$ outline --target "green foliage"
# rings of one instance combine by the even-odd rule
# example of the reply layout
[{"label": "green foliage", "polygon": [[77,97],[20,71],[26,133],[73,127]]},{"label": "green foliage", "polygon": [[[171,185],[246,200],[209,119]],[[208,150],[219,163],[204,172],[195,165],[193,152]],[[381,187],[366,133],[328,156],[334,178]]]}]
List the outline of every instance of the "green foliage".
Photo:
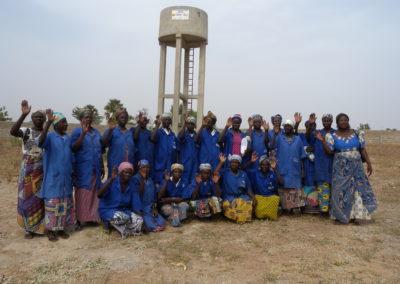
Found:
[{"label": "green foliage", "polygon": [[368,123],[362,124],[364,123],[360,123],[359,128],[358,126],[358,130],[370,130],[371,129]]},{"label": "green foliage", "polygon": [[[120,100],[116,99],[110,99],[109,101],[104,108],[105,112],[105,117],[107,121],[111,118],[115,119],[116,117],[116,112],[121,109],[123,109],[125,108],[123,104]],[[129,114],[128,123],[133,123],[134,121],[134,117],[130,115]]]},{"label": "green foliage", "polygon": [[0,108],[0,121],[10,121],[12,120],[9,116],[7,111],[6,110],[5,106],[1,107]]},{"label": "green foliage", "polygon": [[79,113],[83,110],[90,110],[93,114],[93,124],[95,124],[96,125],[101,123],[103,119],[103,116],[100,116],[98,111],[96,107],[92,105],[89,104],[81,108],[79,107],[75,107],[72,111],[72,116],[78,120],[79,120]]}]

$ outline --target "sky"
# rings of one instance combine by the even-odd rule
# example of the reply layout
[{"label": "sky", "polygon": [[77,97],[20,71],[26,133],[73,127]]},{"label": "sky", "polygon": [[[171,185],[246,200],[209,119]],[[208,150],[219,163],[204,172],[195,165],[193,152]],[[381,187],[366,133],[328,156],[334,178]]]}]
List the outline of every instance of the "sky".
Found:
[{"label": "sky", "polygon": [[[158,31],[160,11],[168,6],[183,5],[193,6],[207,11],[209,32],[206,54],[205,111],[212,110],[218,117],[218,126],[223,127],[228,116],[239,113],[245,118],[255,113],[261,113],[268,121],[271,115],[279,113],[285,118],[293,118],[294,111],[302,112],[304,121],[314,111],[319,119],[325,113],[337,114],[343,111],[349,115],[351,126],[356,127],[361,123],[368,123],[372,129],[400,128],[400,119],[396,113],[400,103],[400,1],[338,0],[291,0],[234,0],[170,1],[160,0],[144,1],[122,0],[0,0],[0,106],[5,106],[13,120],[19,117],[21,99],[27,99],[34,109],[50,108],[65,114],[72,123],[77,121],[70,115],[74,107],[93,103],[101,112],[110,98],[119,98],[131,114],[146,107],[154,118],[157,110],[159,59]],[[173,50],[168,48],[167,69],[167,92],[172,89]]]}]

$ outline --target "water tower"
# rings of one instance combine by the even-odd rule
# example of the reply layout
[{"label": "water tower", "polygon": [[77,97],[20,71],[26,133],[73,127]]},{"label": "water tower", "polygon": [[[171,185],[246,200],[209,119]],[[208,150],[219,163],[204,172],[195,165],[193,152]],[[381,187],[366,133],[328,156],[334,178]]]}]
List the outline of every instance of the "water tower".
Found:
[{"label": "water tower", "polygon": [[[205,64],[206,46],[208,38],[208,15],[202,10],[197,8],[186,6],[173,6],[162,10],[160,16],[159,40],[160,48],[160,64],[159,79],[158,102],[158,115],[164,112],[165,99],[173,99],[173,122],[172,129],[177,135],[178,125],[179,121],[184,117],[179,118],[179,106],[182,101],[182,115],[188,112],[188,106],[192,107],[193,100],[197,100],[197,127],[200,127],[203,119],[204,97],[205,69]],[[175,48],[174,85],[173,94],[165,94],[166,64],[167,46]],[[199,49],[198,79],[197,84],[198,88],[197,93],[193,90],[194,82],[194,55],[195,49]],[[184,51],[183,77],[181,68],[182,64],[182,49]]]}]

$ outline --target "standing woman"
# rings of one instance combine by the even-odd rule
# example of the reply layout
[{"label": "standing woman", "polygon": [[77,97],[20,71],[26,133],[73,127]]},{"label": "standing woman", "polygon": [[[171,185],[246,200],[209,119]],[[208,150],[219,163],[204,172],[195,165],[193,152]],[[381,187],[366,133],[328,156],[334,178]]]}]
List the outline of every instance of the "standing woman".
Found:
[{"label": "standing woman", "polygon": [[276,155],[276,147],[272,147],[272,142],[273,138],[279,135],[284,135],[284,131],[281,127],[282,123],[282,116],[279,114],[277,114],[271,117],[271,122],[273,127],[274,128],[268,131],[269,151],[270,151],[269,154],[271,158],[275,157]]},{"label": "standing woman", "polygon": [[178,140],[177,138],[178,143],[179,153],[179,162],[184,166],[184,170],[182,178],[188,183],[193,180],[196,172],[197,164],[198,151],[198,147],[194,140],[196,134],[195,130],[196,124],[196,119],[193,117],[189,117],[185,119],[184,125],[178,134]]},{"label": "standing woman", "polygon": [[153,181],[150,176],[150,166],[148,160],[141,160],[138,164],[138,173],[133,177],[134,183],[140,196],[141,206],[142,215],[146,231],[148,232],[150,231],[157,232],[165,230],[165,221],[163,217],[159,214],[157,207],[157,191]]},{"label": "standing woman", "polygon": [[362,160],[367,163],[367,172],[369,176],[372,174],[372,166],[365,148],[365,142],[364,133],[350,128],[348,115],[341,113],[336,116],[337,130],[334,134],[327,133],[324,140],[322,133],[317,133],[317,137],[322,143],[327,154],[334,154],[332,181],[331,217],[342,223],[347,223],[360,219],[371,220],[370,214],[377,209],[377,202],[366,174],[365,173]]},{"label": "standing woman", "polygon": [[24,237],[31,240],[37,234],[44,234],[44,203],[41,197],[41,190],[43,175],[43,156],[42,149],[35,144],[35,140],[40,134],[43,129],[43,125],[46,120],[45,112],[41,111],[36,111],[32,113],[31,118],[33,123],[33,127],[21,127],[24,120],[30,112],[31,108],[26,100],[21,101],[22,114],[15,124],[11,128],[10,133],[12,136],[22,138],[22,151],[23,153],[18,181],[18,194],[17,221],[21,228],[25,229],[26,233]]},{"label": "standing woman", "polygon": [[[62,238],[68,238],[69,236],[65,231],[66,228],[75,224],[75,212],[72,194],[73,190],[72,185],[72,162],[71,139],[66,133],[68,125],[67,121],[64,115],[57,112],[53,114],[53,110],[47,109],[46,112],[48,120],[45,127],[39,137],[38,142],[39,147],[44,148],[44,175],[41,196],[44,200],[45,206],[45,225],[48,232],[48,237],[49,241],[57,241],[59,236]],[[54,128],[54,132],[48,133],[51,123]]]},{"label": "standing woman", "polygon": [[76,214],[78,229],[82,222],[99,222],[98,209],[99,200],[97,196],[97,189],[101,186],[101,181],[104,176],[104,167],[102,157],[101,135],[98,130],[92,127],[93,113],[89,110],[81,110],[79,117],[81,123],[81,127],[74,128],[71,134],[72,151],[74,152],[74,174],[76,178],[75,183],[75,198]]},{"label": "standing woman", "polygon": [[194,140],[199,146],[199,154],[198,156],[199,164],[209,163],[214,171],[219,162],[219,156],[221,152],[221,148],[218,142],[219,137],[220,133],[215,127],[217,119],[215,115],[209,110],[206,116],[203,121],[202,125],[198,131],[196,136]]},{"label": "standing woman", "polygon": [[116,118],[118,127],[112,119],[109,120],[109,128],[105,132],[102,141],[102,147],[104,148],[108,147],[107,158],[108,173],[108,177],[111,177],[111,174],[113,167],[117,167],[123,162],[129,162],[134,165],[135,160],[135,156],[136,150],[134,141],[132,131],[125,128],[129,118],[128,112],[124,109],[116,111]]},{"label": "standing woman", "polygon": [[[322,119],[323,129],[313,132],[311,128],[306,128],[306,136],[314,141],[314,152],[315,156],[314,165],[314,177],[317,188],[318,194],[319,209],[322,214],[328,214],[330,201],[331,191],[332,175],[333,155],[331,155],[326,152],[322,143],[319,139],[315,139],[316,133],[320,133],[323,137],[323,141],[328,133],[332,135],[337,131],[332,128],[333,117],[332,114],[323,114]],[[310,124],[315,123],[316,119],[315,115],[311,113],[309,120]]]},{"label": "standing woman", "polygon": [[132,129],[134,139],[137,150],[135,157],[135,161],[146,160],[149,162],[150,176],[153,176],[154,152],[154,145],[150,138],[151,136],[151,131],[146,128],[149,122],[148,118],[147,113],[140,111],[136,119],[137,123],[137,127],[133,128]]},{"label": "standing woman", "polygon": [[285,120],[284,127],[285,135],[278,135],[279,129],[275,128],[275,133],[270,144],[278,150],[276,155],[278,162],[277,168],[284,181],[283,187],[278,190],[280,196],[282,209],[289,210],[304,206],[304,202],[301,189],[302,189],[303,163],[302,158],[303,160],[306,156],[301,138],[294,134],[294,127],[295,123],[291,120]]},{"label": "standing woman", "polygon": [[[249,129],[247,134],[251,140],[251,152],[255,152],[259,158],[260,157],[268,154],[268,140],[269,136],[268,134],[269,128],[269,124],[265,121],[261,115],[257,114],[248,119]],[[258,169],[259,164],[258,160],[251,164],[249,170],[254,170]],[[263,131],[261,127],[264,127]]]},{"label": "standing woman", "polygon": [[154,181],[157,187],[162,183],[165,170],[170,169],[171,165],[176,161],[177,150],[176,143],[176,137],[174,133],[170,128],[172,121],[172,115],[169,113],[165,113],[156,119],[156,125],[153,130],[151,137],[151,141],[155,144],[154,163]]},{"label": "standing woman", "polygon": [[[240,170],[240,165],[242,161],[241,157],[237,155],[231,155],[229,168],[221,169],[222,189],[222,197],[223,201],[222,205],[225,217],[234,220],[239,224],[247,222],[251,222],[253,207],[257,205],[257,201],[252,191],[251,183],[245,171]],[[219,172],[226,160],[225,156],[221,153],[220,158],[220,162],[215,172],[219,173]]]},{"label": "standing woman", "polygon": [[242,157],[241,150],[241,144],[242,140],[245,136],[245,133],[240,130],[242,119],[239,114],[236,114],[232,117],[228,118],[226,125],[219,138],[218,139],[218,143],[223,145],[224,156],[228,158],[228,163],[225,163],[225,168],[229,168],[229,157],[232,155],[236,155]]}]

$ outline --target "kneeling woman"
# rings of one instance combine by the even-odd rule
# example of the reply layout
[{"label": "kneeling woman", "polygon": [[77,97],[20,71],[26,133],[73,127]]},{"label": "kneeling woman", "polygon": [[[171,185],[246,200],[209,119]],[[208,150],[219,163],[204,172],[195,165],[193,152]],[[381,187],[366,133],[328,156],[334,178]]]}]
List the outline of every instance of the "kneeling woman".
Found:
[{"label": "kneeling woman", "polygon": [[141,160],[138,164],[139,171],[133,178],[139,194],[141,202],[142,215],[146,231],[150,231],[157,232],[165,230],[165,221],[163,217],[158,213],[157,206],[157,195],[156,188],[153,181],[149,175],[150,173],[150,163],[146,160]]},{"label": "kneeling woman", "polygon": [[164,174],[165,181],[164,181],[158,194],[159,203],[162,205],[161,210],[164,216],[168,218],[168,220],[172,226],[177,227],[182,225],[180,222],[187,218],[187,212],[189,208],[187,201],[190,197],[190,191],[185,181],[181,179],[183,171],[183,165],[175,163],[171,165],[171,170],[172,178],[166,171]]},{"label": "kneeling woman", "polygon": [[211,178],[211,164],[205,163],[200,165],[199,170],[200,174],[196,173],[195,178],[191,185],[192,189],[192,199],[191,203],[195,210],[195,215],[201,218],[210,216],[221,212],[220,197],[221,195],[219,183],[219,179],[220,177],[218,172],[214,172],[213,176]]},{"label": "kneeling woman", "polygon": [[[234,220],[238,223],[250,222],[252,217],[253,204],[255,207],[258,203],[253,194],[250,181],[246,173],[239,169],[242,160],[240,156],[236,155],[231,155],[229,159],[229,167],[221,171],[223,201],[222,205],[225,217]],[[226,160],[226,157],[222,154],[220,156],[220,162],[215,172],[219,172]]]},{"label": "kneeling woman", "polygon": [[122,162],[117,169],[116,167],[113,168],[111,178],[109,178],[107,182],[102,185],[98,192],[98,197],[100,198],[99,213],[101,219],[107,228],[110,224],[121,233],[122,238],[140,235],[142,231],[143,218],[141,216],[140,205],[141,207],[140,198],[132,179],[133,173],[133,165],[128,162]]},{"label": "kneeling woman", "polygon": [[[278,194],[278,189],[279,185],[283,185],[283,180],[276,168],[277,162],[278,161],[274,158],[269,161],[268,156],[264,155],[259,158],[259,170],[249,170],[248,173],[257,202],[257,205],[255,209],[255,216],[261,219],[268,218],[273,220],[277,219],[278,208],[279,206],[280,198]],[[252,156],[251,162],[254,163],[257,158],[254,152]]]}]

